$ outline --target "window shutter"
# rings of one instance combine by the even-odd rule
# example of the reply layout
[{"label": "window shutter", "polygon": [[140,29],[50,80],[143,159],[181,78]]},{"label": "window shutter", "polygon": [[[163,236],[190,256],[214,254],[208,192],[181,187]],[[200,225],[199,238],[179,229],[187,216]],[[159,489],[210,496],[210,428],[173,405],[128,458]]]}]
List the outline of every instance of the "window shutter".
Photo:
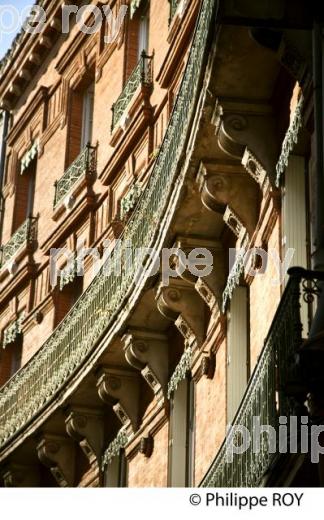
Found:
[{"label": "window shutter", "polygon": [[186,377],[178,386],[172,398],[171,423],[170,450],[169,483],[171,487],[185,487],[187,483],[186,481],[187,467],[187,455],[188,447],[187,442],[188,420],[188,408],[189,382]]},{"label": "window shutter", "polygon": [[227,422],[231,423],[238,409],[247,386],[248,362],[248,289],[245,287],[237,287],[234,292],[231,303],[228,327],[227,346]]},{"label": "window shutter", "polygon": [[[295,250],[291,266],[307,267],[307,227],[306,204],[305,167],[305,161],[304,157],[291,155],[289,159],[289,163],[285,173],[285,188],[283,198],[283,255],[285,256],[290,248]],[[301,311],[304,335],[308,333],[308,311],[306,302],[301,302],[302,306]],[[287,275],[286,282],[289,280]]]}]

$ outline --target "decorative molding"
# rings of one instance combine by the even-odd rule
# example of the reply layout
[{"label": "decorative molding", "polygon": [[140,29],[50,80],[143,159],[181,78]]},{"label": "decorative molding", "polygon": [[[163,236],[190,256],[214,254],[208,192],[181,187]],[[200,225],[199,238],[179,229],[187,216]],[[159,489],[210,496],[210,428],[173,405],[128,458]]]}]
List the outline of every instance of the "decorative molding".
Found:
[{"label": "decorative molding", "polygon": [[259,185],[262,192],[265,193],[270,186],[269,177],[268,179],[267,173],[265,169],[252,152],[246,147],[242,160],[242,164],[250,175]]},{"label": "decorative molding", "polygon": [[74,257],[68,264],[60,273],[60,281],[59,286],[61,291],[63,290],[65,286],[70,285],[68,284],[73,283],[76,278],[81,275],[80,272],[79,264],[78,260],[76,256],[74,256]]},{"label": "decorative molding", "polygon": [[236,237],[239,238],[242,234],[242,232],[246,233],[246,230],[239,218],[232,209],[228,206],[227,207],[224,214],[223,219],[226,224],[231,230]]},{"label": "decorative molding", "polygon": [[139,452],[147,458],[149,458],[152,456],[154,448],[154,439],[152,435],[150,435],[146,437],[142,437],[140,443]]},{"label": "decorative molding", "polygon": [[39,149],[39,145],[38,141],[35,141],[24,155],[21,160],[21,164],[20,173],[23,174],[37,156],[38,154]]},{"label": "decorative molding", "polygon": [[142,186],[139,182],[135,182],[130,188],[126,195],[121,199],[120,206],[120,218],[122,221],[129,216],[131,212],[135,207],[143,191]]},{"label": "decorative molding", "polygon": [[115,457],[119,456],[122,449],[125,449],[130,440],[130,439],[125,428],[122,428],[118,433],[116,437],[110,444],[104,454],[102,458],[102,471],[104,471],[106,466],[110,464]]},{"label": "decorative molding", "polygon": [[193,351],[192,347],[188,347],[184,352],[169,382],[167,395],[170,400],[171,394],[176,391],[179,385],[186,377],[188,373],[191,369],[191,365],[192,361]]},{"label": "decorative molding", "polygon": [[3,333],[3,339],[2,346],[4,350],[9,344],[10,344],[14,343],[17,339],[18,337],[22,335],[22,325],[25,319],[25,312],[22,312],[20,316],[5,329]]},{"label": "decorative molding", "polygon": [[303,125],[303,116],[304,102],[304,98],[301,94],[298,104],[291,120],[290,125],[286,134],[282,145],[282,149],[276,168],[277,175],[276,180],[276,186],[279,187],[281,178],[287,167],[289,162],[289,157],[294,148],[298,141],[300,131]]},{"label": "decorative molding", "polygon": [[245,262],[246,248],[248,244],[248,237],[247,235],[242,239],[240,249],[238,249],[235,262],[229,274],[225,289],[223,295],[222,312],[225,313],[228,300],[231,300],[235,289],[240,283],[241,276],[244,272]]}]

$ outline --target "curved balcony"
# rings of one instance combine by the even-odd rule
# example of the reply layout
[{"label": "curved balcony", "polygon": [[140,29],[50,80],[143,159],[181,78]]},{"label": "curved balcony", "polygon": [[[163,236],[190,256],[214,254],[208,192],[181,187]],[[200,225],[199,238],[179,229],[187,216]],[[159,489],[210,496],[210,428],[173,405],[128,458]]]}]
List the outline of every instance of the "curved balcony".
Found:
[{"label": "curved balcony", "polygon": [[[302,344],[302,328],[300,308],[301,295],[306,302],[312,301],[317,293],[317,280],[323,280],[323,273],[309,271],[299,268],[293,268],[289,271],[290,277],[255,369],[251,377],[244,397],[225,440],[205,477],[200,485],[202,487],[258,487],[267,479],[266,473],[279,457],[279,435],[276,436],[276,443],[275,450],[271,447],[268,436],[259,435],[255,428],[254,417],[261,421],[259,425],[273,428],[278,434],[280,417],[299,416],[300,405],[298,399],[302,387],[296,359]],[[250,433],[252,441],[247,450],[240,454],[233,450],[233,446],[240,447],[242,442],[241,435],[243,428]],[[260,436],[259,445],[256,445],[254,436]]]},{"label": "curved balcony", "polygon": [[213,25],[213,14],[217,4],[216,0],[203,0],[191,50],[181,86],[168,127],[167,131],[147,187],[140,199],[135,210],[124,231],[120,247],[114,250],[108,262],[118,262],[122,267],[119,274],[106,273],[103,268],[70,312],[37,353],[0,391],[0,446],[2,450],[23,429],[44,411],[59,393],[63,392],[66,384],[83,369],[89,357],[94,354],[98,342],[104,337],[109,337],[115,326],[116,315],[128,312],[136,297],[139,278],[145,280],[150,274],[151,265],[141,263],[139,259],[133,263],[131,269],[121,260],[131,242],[133,248],[156,246],[156,255],[163,246],[157,238],[165,226],[163,219],[175,189],[175,183],[181,186],[185,179],[178,174],[181,159],[188,136],[188,132],[195,113],[208,49],[208,40],[209,32]]}]

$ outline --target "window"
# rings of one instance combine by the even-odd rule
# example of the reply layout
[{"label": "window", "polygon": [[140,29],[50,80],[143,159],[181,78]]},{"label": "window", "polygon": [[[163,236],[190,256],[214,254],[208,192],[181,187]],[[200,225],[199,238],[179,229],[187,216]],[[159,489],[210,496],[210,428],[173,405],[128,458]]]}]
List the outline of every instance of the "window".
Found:
[{"label": "window", "polygon": [[139,6],[133,14],[129,21],[128,28],[128,32],[126,49],[125,70],[125,84],[126,82],[138,63],[143,52],[148,53],[149,49],[149,36],[150,12],[149,8],[150,6],[148,1],[143,0],[139,5]]},{"label": "window", "polygon": [[112,460],[106,467],[104,479],[105,479],[105,487],[112,488],[122,488],[126,487],[127,479],[127,460],[125,455],[125,451],[123,449],[119,451],[119,455],[115,456]]},{"label": "window", "polygon": [[83,290],[83,278],[79,276],[76,276],[73,281],[69,283],[62,288],[57,287],[54,294],[55,311],[54,322],[54,328],[61,322],[82,294]]},{"label": "window", "polygon": [[81,151],[87,144],[92,142],[93,121],[94,101],[94,84],[87,88],[84,94],[83,99],[83,113],[82,126],[82,130]]},{"label": "window", "polygon": [[13,221],[12,234],[25,222],[27,218],[33,216],[34,206],[35,188],[36,180],[37,160],[35,156],[29,163],[25,163],[21,162],[19,171],[17,174],[15,197],[15,207]]},{"label": "window", "polygon": [[79,155],[86,145],[92,141],[94,105],[94,83],[92,82],[87,84],[87,87],[74,90],[70,93],[69,122],[68,141],[66,161],[66,168],[70,166]]},{"label": "window", "polygon": [[230,424],[235,416],[245,392],[249,375],[249,343],[248,302],[248,287],[237,287],[232,297],[230,309],[228,316],[227,351],[227,423]]},{"label": "window", "polygon": [[169,447],[169,487],[189,487],[194,485],[194,432],[195,410],[195,390],[194,383],[191,379],[187,378],[180,382],[176,390],[171,398]]},{"label": "window", "polygon": [[24,311],[17,316],[15,320],[10,323],[3,332],[0,350],[0,387],[8,381],[21,367],[23,339],[22,326],[25,316]]}]

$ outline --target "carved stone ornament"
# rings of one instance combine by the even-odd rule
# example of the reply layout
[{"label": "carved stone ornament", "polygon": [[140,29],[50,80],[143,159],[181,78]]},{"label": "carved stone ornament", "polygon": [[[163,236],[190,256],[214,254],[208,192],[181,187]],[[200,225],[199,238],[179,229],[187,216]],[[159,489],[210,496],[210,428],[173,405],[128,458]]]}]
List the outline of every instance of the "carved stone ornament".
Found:
[{"label": "carved stone ornament", "polygon": [[300,131],[303,125],[303,121],[302,116],[303,113],[304,99],[302,95],[300,98],[294,114],[291,120],[290,125],[285,136],[282,146],[282,150],[278,161],[276,169],[277,173],[276,182],[276,186],[279,187],[280,185],[280,180],[288,165],[289,161],[289,157],[294,148],[298,141]]},{"label": "carved stone ornament", "polygon": [[202,202],[206,208],[219,214],[224,215],[227,207],[230,207],[248,231],[251,236],[254,232],[258,218],[259,207],[258,200],[258,187],[255,181],[252,177],[240,172],[221,172],[219,165],[211,163],[201,162],[196,180],[198,184]]},{"label": "carved stone ornament", "polygon": [[91,464],[96,461],[99,465],[101,454],[103,449],[104,435],[104,428],[103,415],[99,412],[83,408],[77,408],[70,411],[65,422],[68,435],[78,443]]},{"label": "carved stone ornament", "polygon": [[175,392],[179,385],[186,377],[191,368],[192,357],[193,351],[191,347],[188,347],[184,352],[169,382],[168,387],[168,398],[170,399],[172,393]]},{"label": "carved stone ornament", "polygon": [[49,468],[53,476],[60,487],[74,487],[75,456],[75,447],[73,442],[67,438],[55,435],[45,434],[37,446],[37,451],[39,459],[45,466]]},{"label": "carved stone ornament", "polygon": [[193,343],[202,344],[204,336],[204,312],[203,303],[196,291],[192,287],[181,280],[175,279],[171,279],[168,287],[165,287],[162,282],[158,288],[156,296],[157,306],[162,315],[173,321],[185,340],[187,345],[192,345]]},{"label": "carved stone ornament", "polygon": [[111,463],[115,456],[119,456],[121,450],[126,447],[130,439],[125,428],[122,428],[118,433],[116,437],[109,445],[103,456],[102,461],[102,470],[104,471],[105,467]]},{"label": "carved stone ornament", "polygon": [[169,355],[168,354],[168,341],[165,335],[145,330],[139,330],[131,329],[122,337],[126,359],[131,366],[140,371],[143,377],[156,395],[160,394],[165,395],[167,387]]},{"label": "carved stone ornament", "polygon": [[134,371],[128,371],[124,369],[120,369],[104,367],[101,371],[97,384],[98,392],[101,399],[112,407],[115,413],[123,426],[130,427],[136,432],[139,422],[139,408],[140,384],[139,375]]}]

